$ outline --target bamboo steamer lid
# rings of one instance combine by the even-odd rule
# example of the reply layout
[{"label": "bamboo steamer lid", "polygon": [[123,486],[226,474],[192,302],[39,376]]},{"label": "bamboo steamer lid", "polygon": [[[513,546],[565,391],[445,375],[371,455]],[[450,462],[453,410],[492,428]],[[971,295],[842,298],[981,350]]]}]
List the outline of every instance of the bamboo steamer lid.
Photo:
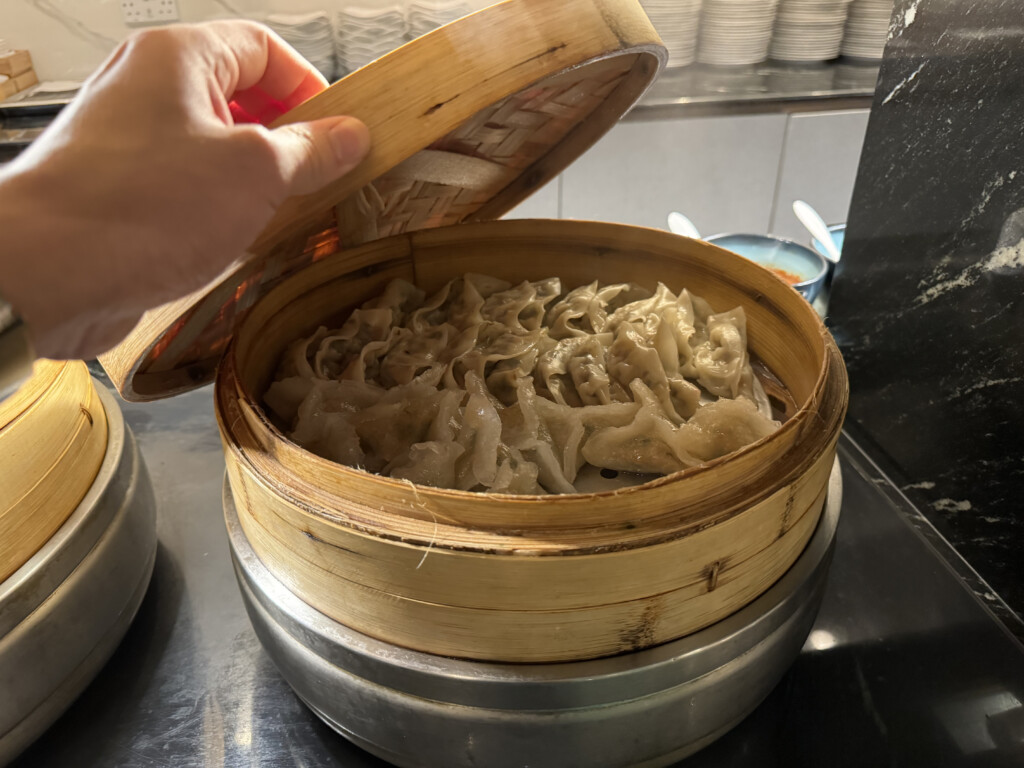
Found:
[{"label": "bamboo steamer lid", "polygon": [[558,174],[616,123],[653,81],[667,58],[664,48],[637,0],[506,0],[432,32],[353,73],[282,117],[278,124],[342,114],[358,116],[369,126],[374,144],[367,159],[353,172],[315,193],[287,201],[240,262],[201,291],[147,313],[124,343],[99,358],[116,388],[127,400],[152,400],[209,383],[239,321],[263,293],[328,252],[399,233],[498,218]]},{"label": "bamboo steamer lid", "polygon": [[32,376],[9,398],[0,402],[0,583],[25,563],[69,517],[94,482],[105,453],[107,440],[107,417],[86,365],[80,361],[64,362],[37,360]]}]

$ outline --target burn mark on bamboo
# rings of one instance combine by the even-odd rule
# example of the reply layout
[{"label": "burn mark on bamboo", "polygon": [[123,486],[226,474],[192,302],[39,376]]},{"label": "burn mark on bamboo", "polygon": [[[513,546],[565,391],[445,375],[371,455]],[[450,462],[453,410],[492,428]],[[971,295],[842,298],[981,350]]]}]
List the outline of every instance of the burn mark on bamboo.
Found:
[{"label": "burn mark on bamboo", "polygon": [[310,529],[304,529],[301,531],[304,536],[317,543],[322,544],[328,544],[324,540],[315,535]]},{"label": "burn mark on bamboo", "polygon": [[94,418],[91,412],[84,404],[80,404],[80,411],[85,417],[88,421],[90,427],[94,425]]},{"label": "burn mark on bamboo", "polygon": [[556,45],[550,46],[547,50],[528,59],[522,63],[526,63],[549,56],[560,50],[567,48],[569,44],[563,42]]},{"label": "burn mark on bamboo", "polygon": [[791,488],[788,494],[784,511],[782,516],[780,530],[777,537],[778,540],[783,537],[789,528],[790,520],[795,503],[795,497]]},{"label": "burn mark on bamboo", "polygon": [[[568,43],[563,42],[550,47],[544,51],[520,62],[507,70],[505,72],[512,71],[532,62],[551,55],[563,49],[568,48]],[[479,85],[485,85],[495,79],[498,75],[493,75],[479,81]]]},{"label": "burn mark on bamboo", "polygon": [[195,383],[203,383],[207,378],[207,367],[201,364],[194,364],[186,367],[186,374],[191,381]]},{"label": "burn mark on bamboo", "polygon": [[620,27],[620,21],[611,13],[606,9],[599,5],[599,11],[603,20],[609,29],[615,36],[618,42],[621,47],[630,47],[635,44],[629,38]]},{"label": "burn mark on bamboo", "polygon": [[390,270],[400,267],[404,267],[408,265],[410,259],[406,256],[390,259],[361,267],[348,272],[336,279],[342,278],[356,281],[369,279],[380,273],[385,273]]},{"label": "burn mark on bamboo", "polygon": [[637,625],[626,630],[620,635],[620,639],[626,648],[630,650],[640,650],[654,644],[656,640],[655,627],[661,616],[662,610],[660,597],[655,597],[645,607]]},{"label": "burn mark on bamboo", "polygon": [[433,114],[448,104],[455,100],[458,96],[456,95],[444,101],[436,103],[425,111],[421,116],[425,117]]},{"label": "burn mark on bamboo", "polygon": [[709,593],[717,589],[719,576],[723,562],[722,560],[718,560],[709,565],[705,570],[705,574],[707,582],[708,592]]},{"label": "burn mark on bamboo", "polygon": [[546,176],[544,169],[537,167],[535,167],[523,176],[523,183],[526,188],[531,189],[539,186],[544,180]]},{"label": "burn mark on bamboo", "polygon": [[362,553],[357,551],[325,540],[316,535],[309,528],[304,528],[299,530],[305,537],[319,544],[359,557],[367,557]]}]

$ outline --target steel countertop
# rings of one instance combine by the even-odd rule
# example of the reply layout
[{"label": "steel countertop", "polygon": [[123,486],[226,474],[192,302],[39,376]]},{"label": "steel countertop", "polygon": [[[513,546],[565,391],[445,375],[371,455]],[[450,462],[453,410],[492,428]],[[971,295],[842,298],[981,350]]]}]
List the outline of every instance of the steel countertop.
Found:
[{"label": "steel countertop", "polygon": [[[844,436],[839,449],[844,477],[843,511],[828,589],[819,617],[800,657],[768,699],[733,732],[679,766],[995,766],[1024,764],[1024,648],[984,605],[998,601],[849,438]],[[220,503],[224,466],[209,387],[164,402],[121,405],[150,469],[158,502],[159,548],[154,576],[136,621],[106,667],[70,710],[14,764],[18,768],[61,766],[130,767],[342,766],[352,768],[386,766],[331,731],[296,698],[262,650],[245,613],[230,562]]]}]

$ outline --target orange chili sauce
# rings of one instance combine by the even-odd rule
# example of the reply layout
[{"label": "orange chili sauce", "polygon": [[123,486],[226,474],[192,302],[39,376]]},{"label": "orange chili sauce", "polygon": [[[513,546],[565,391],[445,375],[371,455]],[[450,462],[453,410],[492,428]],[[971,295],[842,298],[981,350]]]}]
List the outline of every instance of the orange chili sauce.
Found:
[{"label": "orange chili sauce", "polygon": [[773,273],[790,284],[796,284],[804,281],[800,276],[776,267],[769,266],[768,269]]}]

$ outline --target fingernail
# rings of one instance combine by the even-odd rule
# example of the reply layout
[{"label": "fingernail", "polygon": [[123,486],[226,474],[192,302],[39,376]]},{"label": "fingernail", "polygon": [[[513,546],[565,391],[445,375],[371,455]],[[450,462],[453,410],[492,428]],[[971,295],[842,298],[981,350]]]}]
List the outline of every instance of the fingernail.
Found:
[{"label": "fingernail", "polygon": [[368,128],[359,120],[355,118],[345,118],[332,128],[329,134],[332,147],[340,165],[344,167],[346,171],[358,165],[366,155],[370,147],[370,137]]}]

